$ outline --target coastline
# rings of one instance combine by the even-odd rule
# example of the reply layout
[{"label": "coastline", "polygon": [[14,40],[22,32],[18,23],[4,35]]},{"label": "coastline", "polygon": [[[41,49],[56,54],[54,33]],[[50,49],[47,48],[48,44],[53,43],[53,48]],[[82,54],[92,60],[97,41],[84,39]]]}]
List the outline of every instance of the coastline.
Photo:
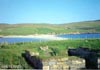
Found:
[{"label": "coastline", "polygon": [[10,35],[6,36],[0,36],[0,38],[34,38],[43,39],[56,40],[67,40],[67,38],[58,37],[55,35]]}]

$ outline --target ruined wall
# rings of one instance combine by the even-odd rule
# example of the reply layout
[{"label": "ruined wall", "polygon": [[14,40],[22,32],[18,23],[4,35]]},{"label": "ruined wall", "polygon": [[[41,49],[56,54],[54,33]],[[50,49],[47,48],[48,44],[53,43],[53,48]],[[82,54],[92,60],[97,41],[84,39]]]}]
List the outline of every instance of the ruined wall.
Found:
[{"label": "ruined wall", "polygon": [[85,61],[82,59],[77,59],[79,60],[73,59],[74,60],[67,58],[59,58],[57,59],[50,59],[43,61],[43,70],[72,70],[70,69],[74,70],[80,68],[84,68],[85,66]]},{"label": "ruined wall", "polygon": [[[35,55],[33,55],[31,56],[30,53],[26,52],[26,53],[24,53],[27,58],[28,61],[31,62],[32,66],[36,66],[32,68],[35,68],[36,67],[38,69],[40,68],[39,66],[40,66],[40,63],[42,66],[41,69],[43,69],[43,70],[78,70],[79,69],[79,70],[85,68],[85,60],[77,57],[74,57],[74,58],[72,57],[71,58],[66,56],[66,57],[63,57],[63,58],[49,58],[49,59],[41,60],[38,58],[38,59],[34,59]],[[98,59],[98,68],[100,68],[100,59]],[[34,56],[34,57],[33,56]],[[40,61],[39,60],[40,60]],[[39,61],[39,62],[38,62]]]}]

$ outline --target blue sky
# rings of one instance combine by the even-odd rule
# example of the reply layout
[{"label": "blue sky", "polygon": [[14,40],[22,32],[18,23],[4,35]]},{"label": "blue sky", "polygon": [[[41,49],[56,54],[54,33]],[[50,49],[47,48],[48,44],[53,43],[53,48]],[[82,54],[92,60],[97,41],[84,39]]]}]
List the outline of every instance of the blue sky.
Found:
[{"label": "blue sky", "polygon": [[96,20],[100,19],[100,0],[0,0],[0,23],[8,23],[12,24],[19,23],[49,23],[53,24],[53,23],[57,24],[73,22],[85,21],[92,20]]}]

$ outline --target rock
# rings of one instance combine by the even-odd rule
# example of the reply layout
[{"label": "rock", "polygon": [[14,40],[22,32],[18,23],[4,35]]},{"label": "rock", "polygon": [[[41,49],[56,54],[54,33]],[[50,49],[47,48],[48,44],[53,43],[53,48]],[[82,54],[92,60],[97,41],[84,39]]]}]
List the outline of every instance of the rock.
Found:
[{"label": "rock", "polygon": [[42,47],[41,45],[40,49],[44,51],[48,50],[48,46]]},{"label": "rock", "polygon": [[67,58],[61,58],[61,61],[67,61],[69,59]]},{"label": "rock", "polygon": [[51,61],[50,60],[49,65],[55,65],[57,63],[55,61]]},{"label": "rock", "polygon": [[63,69],[62,65],[58,65],[58,70],[63,70]]},{"label": "rock", "polygon": [[31,56],[39,56],[39,53],[37,52],[30,52]]},{"label": "rock", "polygon": [[72,63],[73,64],[81,64],[82,62],[77,60],[73,60]]},{"label": "rock", "polygon": [[63,62],[57,62],[57,65],[63,65],[65,63]]},{"label": "rock", "polygon": [[49,70],[49,66],[43,66],[43,70]]},{"label": "rock", "polygon": [[48,63],[50,62],[47,61],[43,61],[45,62],[42,62],[44,66],[46,65],[50,65]]},{"label": "rock", "polygon": [[68,70],[69,68],[69,66],[65,65],[63,65],[63,70]]},{"label": "rock", "polygon": [[58,66],[57,65],[53,65],[52,68],[54,70],[58,70]]},{"label": "rock", "polygon": [[57,59],[57,61],[61,61],[61,59]]}]

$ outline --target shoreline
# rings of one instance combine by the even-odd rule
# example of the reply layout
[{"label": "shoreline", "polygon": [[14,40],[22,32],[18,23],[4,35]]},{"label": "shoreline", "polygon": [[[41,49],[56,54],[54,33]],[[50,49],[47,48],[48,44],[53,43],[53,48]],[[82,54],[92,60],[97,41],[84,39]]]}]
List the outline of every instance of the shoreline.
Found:
[{"label": "shoreline", "polygon": [[[68,40],[68,38],[58,37],[56,36],[58,35],[46,34],[34,34],[32,35],[9,35],[3,36],[5,35],[0,35],[0,38],[34,38],[41,39],[54,40]],[[92,33],[95,34],[100,34],[98,33]]]},{"label": "shoreline", "polygon": [[58,37],[55,35],[11,35],[7,36],[0,36],[0,38],[34,38],[43,39],[56,40],[67,40],[67,38]]}]

